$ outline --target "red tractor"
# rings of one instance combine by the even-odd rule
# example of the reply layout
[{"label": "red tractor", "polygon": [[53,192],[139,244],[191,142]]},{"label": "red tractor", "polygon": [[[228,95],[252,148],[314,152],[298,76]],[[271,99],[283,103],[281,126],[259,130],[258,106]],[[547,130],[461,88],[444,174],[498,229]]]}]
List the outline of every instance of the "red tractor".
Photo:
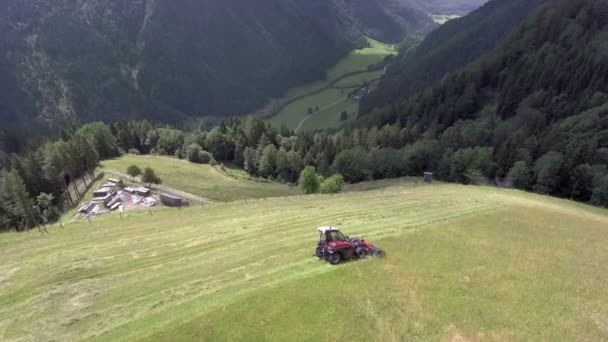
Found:
[{"label": "red tractor", "polygon": [[373,256],[377,257],[384,256],[384,251],[371,243],[359,238],[350,238],[346,236],[336,227],[327,226],[316,228],[320,234],[320,238],[316,250],[316,256],[321,259],[329,261],[332,265],[336,265],[345,260],[356,258],[364,258],[367,256]]}]

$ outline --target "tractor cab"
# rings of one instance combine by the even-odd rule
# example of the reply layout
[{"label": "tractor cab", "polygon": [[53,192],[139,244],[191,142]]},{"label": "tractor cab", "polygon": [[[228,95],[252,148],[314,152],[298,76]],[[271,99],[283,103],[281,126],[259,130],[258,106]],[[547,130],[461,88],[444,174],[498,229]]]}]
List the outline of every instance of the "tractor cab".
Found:
[{"label": "tractor cab", "polygon": [[326,243],[334,242],[339,241],[347,241],[348,239],[339,229],[339,228],[329,226],[325,227],[321,227],[317,228],[317,229],[320,234],[320,241],[324,241]]}]

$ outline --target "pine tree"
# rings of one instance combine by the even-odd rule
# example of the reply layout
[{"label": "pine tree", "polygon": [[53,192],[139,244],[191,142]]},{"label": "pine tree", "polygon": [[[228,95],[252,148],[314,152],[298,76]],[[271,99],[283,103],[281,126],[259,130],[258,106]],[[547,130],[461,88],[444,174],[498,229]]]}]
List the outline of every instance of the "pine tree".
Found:
[{"label": "pine tree", "polygon": [[34,204],[27,192],[23,180],[15,169],[8,174],[7,182],[8,180],[8,189],[14,198],[14,202],[17,210],[21,215],[23,219],[23,225],[16,229],[21,230],[38,226],[37,214],[34,208]]}]

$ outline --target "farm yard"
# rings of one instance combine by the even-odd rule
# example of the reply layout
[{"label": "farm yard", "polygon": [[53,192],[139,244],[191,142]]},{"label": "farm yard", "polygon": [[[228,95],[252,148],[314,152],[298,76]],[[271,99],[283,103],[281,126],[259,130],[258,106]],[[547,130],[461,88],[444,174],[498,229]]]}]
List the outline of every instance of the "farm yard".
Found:
[{"label": "farm yard", "polygon": [[[275,100],[263,111],[264,115],[274,111],[279,107],[279,111],[267,119],[277,127],[284,123],[291,129],[312,130],[324,128],[338,127],[344,123],[340,118],[340,114],[345,111],[349,114],[348,120],[352,120],[358,112],[358,100],[349,97],[349,94],[363,87],[366,83],[379,79],[385,70],[368,71],[368,66],[381,63],[385,57],[396,54],[397,50],[392,46],[369,39],[369,47],[353,51],[328,72],[326,80],[316,82],[290,90],[282,99]],[[309,113],[309,109],[313,109],[313,113]]]},{"label": "farm yard", "polygon": [[203,165],[191,163],[187,161],[174,158],[149,155],[145,156],[127,155],[120,158],[102,161],[100,171],[110,174],[122,174],[131,165],[136,165],[142,168],[150,167],[155,170],[165,186],[198,196],[208,200],[222,202],[246,199],[295,195],[301,193],[297,187],[249,177],[244,171],[226,167],[222,171],[220,166]]},{"label": "farm yard", "polygon": [[[431,186],[406,182],[398,184],[376,183],[366,191],[324,196],[314,195],[240,201],[188,208],[126,213],[123,221],[116,215],[102,216],[91,222],[80,221],[51,229],[51,233],[0,234],[0,239],[0,315],[0,340],[84,340],[149,341],[234,340],[471,340],[602,340],[607,339],[608,211],[569,202],[515,191],[482,187],[436,184]],[[335,267],[312,257],[317,236],[316,226],[339,225],[349,236],[362,236],[382,246],[388,253],[386,258],[351,262]]]}]

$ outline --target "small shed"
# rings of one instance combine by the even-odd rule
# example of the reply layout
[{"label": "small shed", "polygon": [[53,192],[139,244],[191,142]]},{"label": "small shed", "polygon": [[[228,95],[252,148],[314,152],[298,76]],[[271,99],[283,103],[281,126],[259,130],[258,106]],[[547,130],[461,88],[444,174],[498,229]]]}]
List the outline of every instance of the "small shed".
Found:
[{"label": "small shed", "polygon": [[111,208],[112,207],[117,203],[120,204],[122,203],[122,198],[119,196],[115,196],[115,198],[114,196],[108,204],[107,202],[107,206]]},{"label": "small shed", "polygon": [[103,187],[98,189],[93,193],[94,197],[104,197],[110,194],[113,190],[112,188],[108,187]]},{"label": "small shed", "polygon": [[98,203],[92,202],[87,202],[78,209],[78,211],[79,213],[88,214],[94,209],[97,204]]},{"label": "small shed", "polygon": [[134,193],[138,195],[143,197],[147,197],[150,196],[151,192],[150,189],[142,187],[141,187],[134,189]]},{"label": "small shed", "polygon": [[121,180],[114,178],[109,178],[108,180],[109,182],[114,184],[117,185],[122,185],[122,180]]},{"label": "small shed", "polygon": [[104,188],[109,188],[114,189],[116,185],[115,183],[109,182],[105,184],[101,187]]},{"label": "small shed", "polygon": [[424,175],[424,182],[427,183],[431,184],[433,181],[433,173],[427,172],[425,172]]},{"label": "small shed", "polygon": [[184,203],[183,199],[177,196],[165,193],[161,193],[160,196],[161,201],[164,205],[174,207],[180,207],[184,205]]}]

